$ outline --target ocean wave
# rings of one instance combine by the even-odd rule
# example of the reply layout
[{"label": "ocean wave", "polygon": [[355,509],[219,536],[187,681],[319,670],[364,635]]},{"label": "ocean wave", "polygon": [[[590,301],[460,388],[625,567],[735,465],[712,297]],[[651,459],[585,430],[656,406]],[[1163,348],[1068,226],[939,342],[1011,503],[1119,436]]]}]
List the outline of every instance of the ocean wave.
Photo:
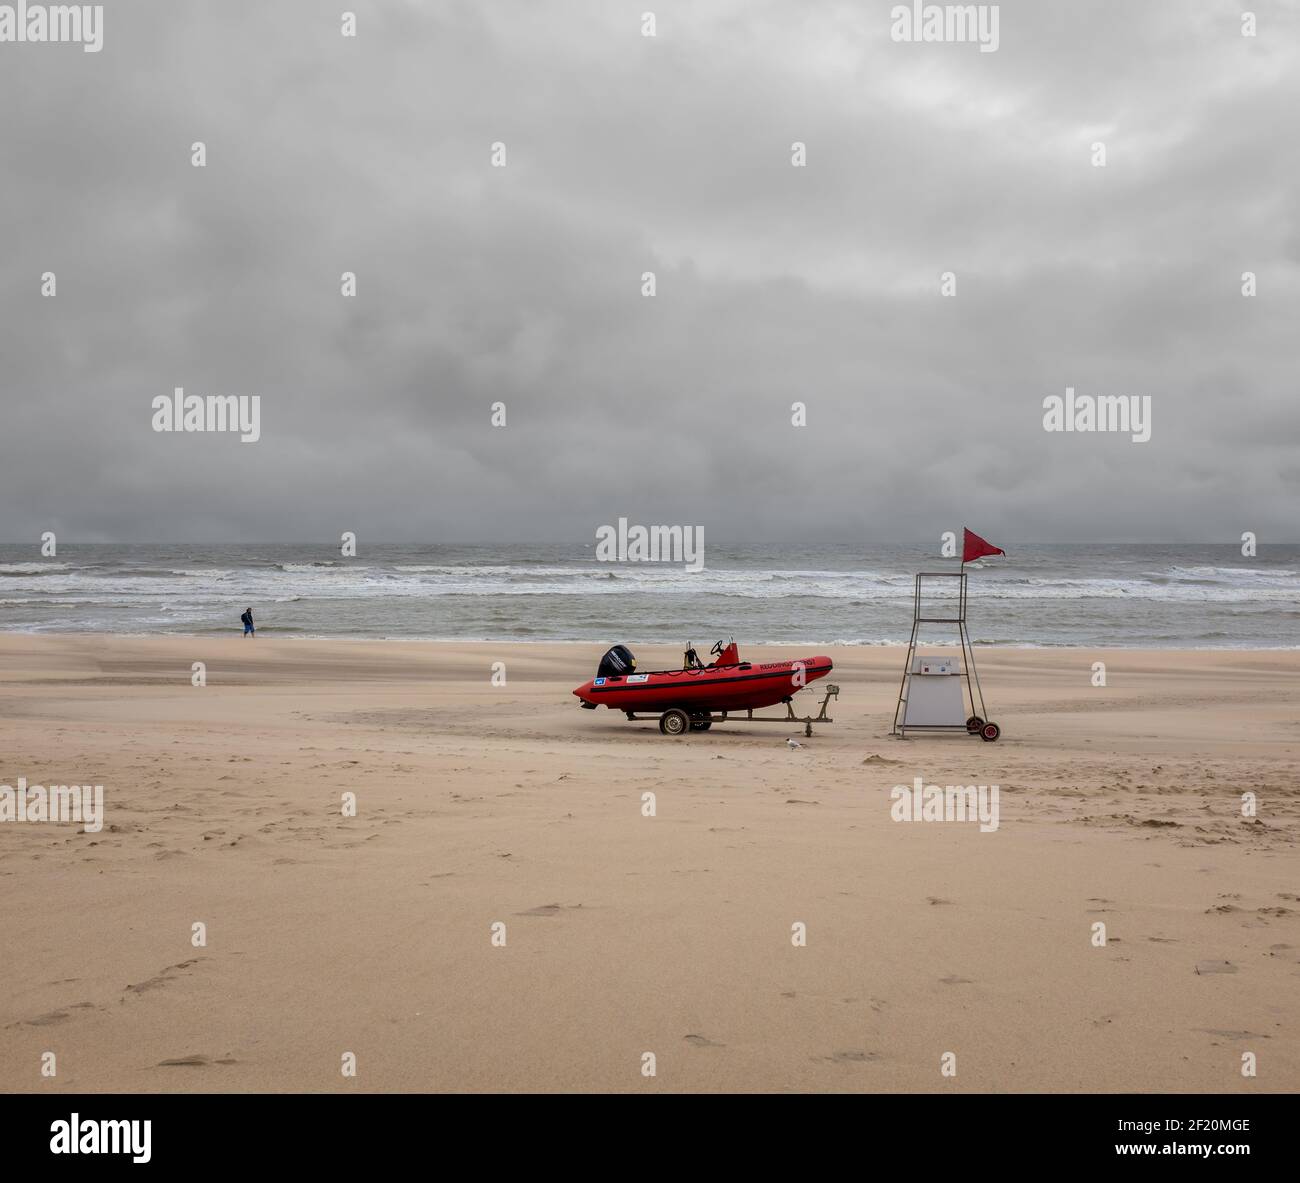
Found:
[{"label": "ocean wave", "polygon": [[0,576],[42,576],[56,574],[70,569],[70,564],[52,561],[37,563],[10,563],[0,564]]},{"label": "ocean wave", "polygon": [[1210,578],[1214,579],[1225,578],[1232,579],[1242,577],[1250,580],[1267,579],[1296,579],[1297,572],[1292,570],[1269,568],[1200,566],[1187,568],[1175,566],[1170,569],[1170,574],[1179,577],[1190,577],[1198,579]]},{"label": "ocean wave", "polygon": [[[165,574],[173,576],[207,579],[229,579],[234,578],[239,574],[238,570],[227,568],[200,568],[196,569],[183,568],[179,569],[168,569]],[[137,570],[131,574],[138,574],[143,573]]]},{"label": "ocean wave", "polygon": [[[327,599],[332,600],[433,599],[449,597],[686,597],[703,595],[754,600],[839,600],[853,605],[904,601],[912,597],[912,577],[882,576],[873,573],[774,571],[599,568],[556,576],[515,570],[406,573],[311,564],[289,571],[176,569],[165,579],[133,569],[87,577],[77,570],[25,571],[11,574],[5,588],[13,595],[27,589],[45,596],[64,595],[108,602],[160,595],[206,605],[245,600]],[[1244,582],[1187,579],[1165,583],[1146,578],[1024,576],[981,580],[970,588],[971,597],[989,601],[1053,601],[1124,600],[1235,604],[1300,602],[1300,580],[1278,575]]]},{"label": "ocean wave", "polygon": [[[946,567],[910,549],[852,550],[844,547],[710,552],[718,563],[695,573],[678,564],[599,563],[591,552],[553,547],[372,547],[361,560],[343,560],[327,547],[135,547],[112,550],[69,546],[63,560],[39,561],[30,546],[0,551],[0,628],[28,631],[202,632],[225,636],[238,629],[238,613],[251,604],[263,629],[271,634],[553,640],[598,644],[641,637],[659,645],[735,633],[743,643],[817,644],[811,636],[859,646],[903,643],[911,623],[914,568]],[[1273,551],[1273,560],[1238,560],[1234,547],[1172,549],[1125,547],[1105,554],[1038,554],[1014,563],[990,559],[984,571],[968,565],[971,622],[978,643],[999,646],[1065,645],[1271,647],[1292,639],[1300,612],[1300,548]]]}]

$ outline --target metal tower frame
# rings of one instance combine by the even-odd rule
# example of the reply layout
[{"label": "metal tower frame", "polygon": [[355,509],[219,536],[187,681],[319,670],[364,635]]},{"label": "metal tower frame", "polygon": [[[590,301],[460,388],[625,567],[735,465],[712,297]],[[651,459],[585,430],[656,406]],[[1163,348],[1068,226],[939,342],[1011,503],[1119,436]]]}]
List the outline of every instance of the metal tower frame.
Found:
[{"label": "metal tower frame", "polygon": [[[987,715],[966,623],[967,593],[967,575],[964,570],[957,572],[920,572],[915,575],[914,596],[914,619],[891,734],[905,736],[907,730],[934,730],[967,731],[966,725],[934,724],[917,724],[900,726],[900,717],[905,717],[905,707],[912,674],[912,666],[921,624],[935,623],[956,624],[958,628],[962,670],[959,676],[964,678],[972,715],[987,723]],[[938,617],[922,615],[922,579],[951,579],[960,580],[957,598],[957,615]]]}]

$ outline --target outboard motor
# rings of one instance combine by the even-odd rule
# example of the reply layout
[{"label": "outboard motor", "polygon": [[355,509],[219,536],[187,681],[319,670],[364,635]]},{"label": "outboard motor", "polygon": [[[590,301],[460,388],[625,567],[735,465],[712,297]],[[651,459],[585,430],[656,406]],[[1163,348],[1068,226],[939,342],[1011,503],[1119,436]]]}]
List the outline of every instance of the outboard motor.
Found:
[{"label": "outboard motor", "polygon": [[598,663],[597,678],[614,677],[623,677],[634,671],[636,666],[636,660],[630,649],[623,645],[616,645],[607,651]]}]

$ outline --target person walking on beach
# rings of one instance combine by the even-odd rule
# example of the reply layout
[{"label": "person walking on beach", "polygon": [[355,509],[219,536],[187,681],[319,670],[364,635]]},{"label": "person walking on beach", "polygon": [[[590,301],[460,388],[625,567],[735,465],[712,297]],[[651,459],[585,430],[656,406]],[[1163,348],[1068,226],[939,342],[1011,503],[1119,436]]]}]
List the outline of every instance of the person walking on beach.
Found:
[{"label": "person walking on beach", "polygon": [[251,608],[247,608],[240,618],[244,626],[244,636],[253,635],[255,638],[255,628]]}]

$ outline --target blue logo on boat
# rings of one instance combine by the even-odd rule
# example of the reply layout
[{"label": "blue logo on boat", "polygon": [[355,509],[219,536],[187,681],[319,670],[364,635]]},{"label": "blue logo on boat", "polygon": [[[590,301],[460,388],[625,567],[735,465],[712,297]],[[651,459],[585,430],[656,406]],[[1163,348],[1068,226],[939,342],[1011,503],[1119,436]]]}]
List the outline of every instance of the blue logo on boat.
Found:
[{"label": "blue logo on boat", "polygon": [[605,685],[606,681],[606,677],[597,677],[592,684],[595,686],[601,686]]}]

